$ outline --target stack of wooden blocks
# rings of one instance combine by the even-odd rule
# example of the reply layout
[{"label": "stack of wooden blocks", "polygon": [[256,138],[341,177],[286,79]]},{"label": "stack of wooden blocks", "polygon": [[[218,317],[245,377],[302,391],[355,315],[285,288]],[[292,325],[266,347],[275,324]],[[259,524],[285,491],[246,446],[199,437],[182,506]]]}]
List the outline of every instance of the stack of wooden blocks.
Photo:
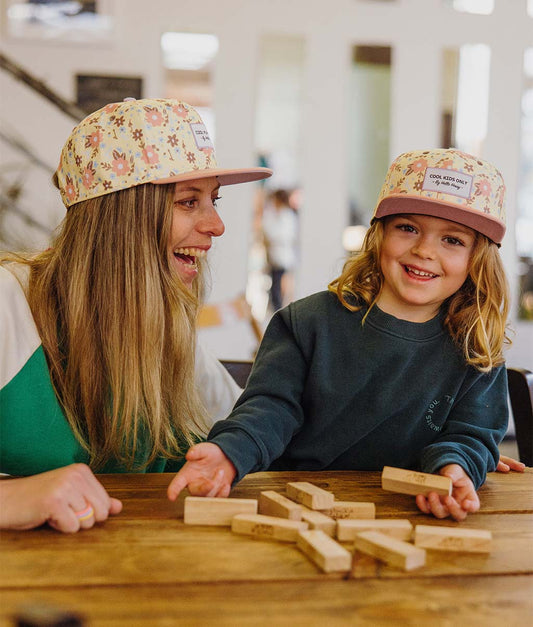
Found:
[{"label": "stack of wooden blocks", "polygon": [[[354,549],[399,568],[408,571],[424,566],[426,559],[426,549],[490,553],[492,540],[491,531],[431,525],[416,525],[413,534],[413,526],[408,519],[376,519],[375,505],[371,502],[336,501],[333,493],[307,482],[291,482],[286,485],[286,496],[274,491],[262,491],[258,499],[185,497],[184,524],[228,526],[235,533],[248,535],[258,539],[292,542],[325,572],[351,571],[353,553],[339,543],[353,542]],[[382,489],[413,495],[430,493],[451,494],[452,486],[450,478],[391,467],[384,467],[382,475]]]}]

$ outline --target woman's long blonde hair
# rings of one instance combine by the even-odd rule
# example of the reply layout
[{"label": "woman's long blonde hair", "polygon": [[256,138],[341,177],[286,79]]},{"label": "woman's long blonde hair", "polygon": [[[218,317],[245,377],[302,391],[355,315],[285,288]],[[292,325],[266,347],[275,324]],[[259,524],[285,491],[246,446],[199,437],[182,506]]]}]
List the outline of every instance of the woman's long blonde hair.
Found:
[{"label": "woman's long blonde hair", "polygon": [[[506,334],[506,323],[509,306],[509,291],[507,281],[497,246],[482,234],[477,233],[469,264],[469,274],[461,288],[447,300],[444,324],[457,346],[461,349],[467,363],[486,373],[504,362],[503,345],[510,342]],[[342,304],[349,310],[358,311],[365,305],[370,309],[377,301],[383,285],[380,258],[384,232],[384,220],[376,220],[368,230],[361,251],[346,262],[340,275],[327,288],[336,294]]]},{"label": "woman's long blonde hair", "polygon": [[78,203],[69,209],[60,231],[52,247],[36,256],[22,260],[30,267],[28,301],[42,341],[55,390],[73,432],[89,454],[91,467],[99,469],[109,460],[116,460],[129,469],[138,469],[136,457],[148,445],[148,458],[143,459],[142,468],[159,457],[176,458],[185,444],[193,442],[193,433],[205,433],[205,413],[194,384],[195,326],[202,281],[189,291],[169,264],[168,241],[171,228],[174,185],[145,184]]}]

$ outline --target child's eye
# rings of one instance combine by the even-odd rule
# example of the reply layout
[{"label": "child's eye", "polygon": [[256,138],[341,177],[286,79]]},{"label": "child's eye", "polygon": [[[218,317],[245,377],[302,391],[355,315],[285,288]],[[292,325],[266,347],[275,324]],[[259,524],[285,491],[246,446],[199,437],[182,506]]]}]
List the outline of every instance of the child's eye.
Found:
[{"label": "child's eye", "polygon": [[446,236],[444,239],[445,242],[454,246],[464,246],[464,243],[459,239],[455,237],[451,236]]},{"label": "child's eye", "polygon": [[415,233],[416,229],[413,225],[405,223],[401,223],[396,225],[396,228],[402,231]]}]

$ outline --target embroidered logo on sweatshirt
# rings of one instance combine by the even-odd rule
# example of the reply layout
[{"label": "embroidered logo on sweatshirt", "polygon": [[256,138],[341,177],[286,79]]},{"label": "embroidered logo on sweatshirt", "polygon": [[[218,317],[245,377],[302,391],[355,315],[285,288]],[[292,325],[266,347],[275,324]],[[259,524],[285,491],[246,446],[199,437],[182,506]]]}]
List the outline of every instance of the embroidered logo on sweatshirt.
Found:
[{"label": "embroidered logo on sweatshirt", "polygon": [[442,411],[438,411],[440,405],[445,404],[451,405],[453,401],[453,396],[445,395],[443,401],[436,399],[432,401],[426,411],[425,418],[426,423],[431,430],[438,432],[442,430],[442,425],[436,424],[434,420],[437,416],[436,417],[437,411],[441,416],[445,413]]}]

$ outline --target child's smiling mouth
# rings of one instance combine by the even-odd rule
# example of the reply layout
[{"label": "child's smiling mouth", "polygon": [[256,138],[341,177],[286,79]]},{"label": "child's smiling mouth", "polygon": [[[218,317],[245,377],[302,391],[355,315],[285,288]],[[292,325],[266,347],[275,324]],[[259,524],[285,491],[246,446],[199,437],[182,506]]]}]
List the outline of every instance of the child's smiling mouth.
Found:
[{"label": "child's smiling mouth", "polygon": [[409,265],[405,264],[404,263],[403,267],[406,273],[409,275],[419,279],[430,279],[437,278],[439,275]]}]

